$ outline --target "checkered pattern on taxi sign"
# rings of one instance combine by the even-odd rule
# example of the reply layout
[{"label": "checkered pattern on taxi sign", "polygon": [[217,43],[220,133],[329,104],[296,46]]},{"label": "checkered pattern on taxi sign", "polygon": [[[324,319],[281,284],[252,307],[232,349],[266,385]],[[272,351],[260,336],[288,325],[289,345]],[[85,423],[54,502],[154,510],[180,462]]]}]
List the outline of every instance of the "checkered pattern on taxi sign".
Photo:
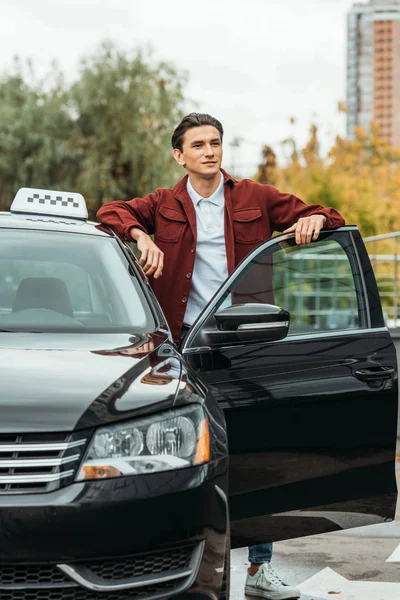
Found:
[{"label": "checkered pattern on taxi sign", "polygon": [[79,208],[79,203],[75,202],[73,198],[69,197],[65,198],[58,196],[52,198],[50,195],[46,194],[43,197],[39,194],[33,194],[32,196],[28,196],[27,201],[31,203],[48,204],[56,206],[57,205],[67,207],[69,206],[75,208]]}]

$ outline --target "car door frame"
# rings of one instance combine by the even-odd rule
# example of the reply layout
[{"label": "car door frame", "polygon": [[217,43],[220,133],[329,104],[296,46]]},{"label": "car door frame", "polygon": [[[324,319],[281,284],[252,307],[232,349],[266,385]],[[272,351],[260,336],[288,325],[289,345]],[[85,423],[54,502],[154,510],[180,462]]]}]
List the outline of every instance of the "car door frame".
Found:
[{"label": "car door frame", "polygon": [[[370,262],[360,233],[357,226],[349,225],[333,230],[324,230],[328,234],[333,232],[349,232],[353,243],[360,278],[366,305],[367,328],[386,328],[385,324],[377,286],[371,263]],[[264,242],[252,251],[239,263],[210,300],[207,305],[190,328],[181,346],[180,351],[183,356],[198,353],[202,353],[205,349],[201,347],[191,347],[190,345],[193,339],[205,321],[213,312],[215,306],[231,285],[231,282],[236,278],[238,274],[250,264],[257,255],[274,245],[283,242],[294,239],[294,233],[280,235],[272,238]]]},{"label": "car door frame", "polygon": [[[296,341],[314,336],[328,339],[336,335],[347,336],[356,338],[357,334],[368,333],[390,337],[384,323],[383,314],[378,291],[373,270],[360,234],[356,226],[347,226],[336,230],[323,232],[321,238],[337,232],[348,232],[354,252],[355,263],[351,264],[353,279],[358,275],[361,294],[365,303],[366,323],[364,328],[329,332],[325,331],[291,336],[276,342],[257,342],[256,345],[268,346],[290,342],[296,338]],[[293,239],[294,234],[286,234],[269,240],[256,248],[239,264],[210,301],[191,328],[183,342],[180,352],[190,361],[196,357],[198,368],[200,376],[202,370],[213,369],[208,358],[213,349],[208,346],[192,345],[198,332],[212,315],[221,298],[232,286],[241,273],[253,260],[258,255],[274,245]],[[239,513],[242,524],[242,530],[238,534],[233,522],[234,546],[250,543],[258,543],[256,538],[249,537],[249,531],[258,527],[260,523],[258,516],[253,512],[246,513],[247,508],[240,498],[230,498],[231,509],[236,517]],[[326,511],[318,511],[318,516],[311,519],[312,525],[298,527],[296,532],[292,525],[290,537],[308,534],[319,533],[323,531],[330,531],[342,528],[342,524],[336,519],[326,518]],[[384,519],[392,512],[395,501],[395,495],[394,456],[393,458],[393,479],[389,483],[389,474],[384,475],[388,481],[387,498],[388,502],[379,510]],[[287,533],[289,525],[280,523],[279,527],[270,522],[265,531],[274,529],[275,533],[268,539],[285,539],[280,537],[279,528]],[[347,521],[346,527],[368,524],[372,521],[363,521],[362,515],[357,515],[361,518],[354,518]],[[341,512],[346,512],[350,507],[345,502]],[[307,520],[303,512],[300,519],[304,525]],[[339,511],[340,507],[338,502],[333,511]],[[394,427],[393,440],[395,444],[395,432],[396,423]],[[306,510],[304,505],[301,510]],[[289,512],[293,512],[289,506]],[[243,527],[247,520],[247,526]]]}]

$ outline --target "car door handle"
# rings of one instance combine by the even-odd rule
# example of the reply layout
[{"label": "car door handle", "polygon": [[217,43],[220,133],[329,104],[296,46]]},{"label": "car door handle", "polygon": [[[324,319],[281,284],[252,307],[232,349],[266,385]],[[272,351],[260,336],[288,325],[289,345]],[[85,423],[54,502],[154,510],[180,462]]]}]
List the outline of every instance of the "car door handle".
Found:
[{"label": "car door handle", "polygon": [[386,367],[382,366],[380,367],[374,367],[370,368],[362,369],[355,371],[355,375],[359,380],[364,381],[380,380],[384,380],[392,378],[395,372],[395,369],[391,367]]}]

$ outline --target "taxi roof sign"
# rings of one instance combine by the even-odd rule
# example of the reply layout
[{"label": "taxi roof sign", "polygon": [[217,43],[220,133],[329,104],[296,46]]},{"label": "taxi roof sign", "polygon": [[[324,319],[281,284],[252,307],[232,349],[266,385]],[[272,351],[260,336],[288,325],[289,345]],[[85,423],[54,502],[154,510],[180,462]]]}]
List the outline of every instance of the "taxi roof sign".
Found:
[{"label": "taxi roof sign", "polygon": [[17,193],[12,203],[10,210],[13,213],[37,214],[44,215],[75,219],[87,220],[88,214],[86,203],[84,198],[81,194],[77,193],[49,190],[26,188],[20,188]]}]

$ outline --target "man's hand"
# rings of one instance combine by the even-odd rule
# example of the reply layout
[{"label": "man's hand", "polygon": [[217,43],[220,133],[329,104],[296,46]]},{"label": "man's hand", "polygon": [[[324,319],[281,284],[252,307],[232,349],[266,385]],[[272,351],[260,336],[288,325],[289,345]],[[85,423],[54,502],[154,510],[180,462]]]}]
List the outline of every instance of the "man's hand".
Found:
[{"label": "man's hand", "polygon": [[148,234],[137,228],[131,228],[130,233],[133,240],[137,242],[137,247],[141,255],[139,263],[142,267],[144,272],[147,276],[154,275],[154,279],[161,277],[164,263],[164,254],[156,245]]},{"label": "man's hand", "polygon": [[312,241],[318,239],[320,232],[326,221],[326,217],[321,214],[315,214],[309,217],[301,218],[292,226],[284,231],[283,233],[295,232],[295,240],[297,244],[306,245]]}]

